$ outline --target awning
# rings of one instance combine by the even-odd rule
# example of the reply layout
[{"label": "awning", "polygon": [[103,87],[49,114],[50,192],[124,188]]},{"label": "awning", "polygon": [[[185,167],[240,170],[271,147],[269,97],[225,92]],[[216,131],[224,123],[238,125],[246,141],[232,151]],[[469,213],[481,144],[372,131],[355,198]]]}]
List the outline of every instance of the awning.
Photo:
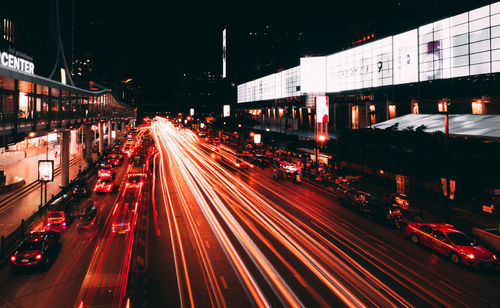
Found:
[{"label": "awning", "polygon": [[[457,135],[478,137],[491,138],[500,138],[500,115],[485,115],[465,114],[461,115],[457,114],[449,114],[449,135]],[[411,128],[414,130],[418,129],[428,133],[432,133],[440,131],[444,133],[445,129],[445,125],[444,114],[410,114],[399,117],[373,125],[372,128],[381,129],[386,129],[391,127],[396,130],[403,130]]]}]

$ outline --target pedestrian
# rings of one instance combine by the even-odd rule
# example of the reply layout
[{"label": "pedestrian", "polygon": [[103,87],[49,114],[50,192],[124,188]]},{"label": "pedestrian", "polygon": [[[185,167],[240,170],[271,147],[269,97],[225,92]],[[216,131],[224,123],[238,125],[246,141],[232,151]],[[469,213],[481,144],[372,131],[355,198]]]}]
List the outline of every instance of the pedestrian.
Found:
[{"label": "pedestrian", "polygon": [[28,151],[24,150],[24,157],[27,158],[27,152]]},{"label": "pedestrian", "polygon": [[82,171],[81,166],[80,164],[78,171],[78,178],[82,173]]}]

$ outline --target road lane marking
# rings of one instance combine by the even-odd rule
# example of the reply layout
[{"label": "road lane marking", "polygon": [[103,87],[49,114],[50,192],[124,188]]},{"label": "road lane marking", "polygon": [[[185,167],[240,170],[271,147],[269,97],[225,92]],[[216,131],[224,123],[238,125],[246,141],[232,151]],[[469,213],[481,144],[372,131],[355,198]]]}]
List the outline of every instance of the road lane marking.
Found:
[{"label": "road lane marking", "polygon": [[463,294],[460,291],[452,287],[447,283],[441,280],[439,280],[439,282],[452,290],[459,294]]},{"label": "road lane marking", "polygon": [[220,279],[224,288],[224,289],[228,290],[228,286],[223,276],[220,276]]}]

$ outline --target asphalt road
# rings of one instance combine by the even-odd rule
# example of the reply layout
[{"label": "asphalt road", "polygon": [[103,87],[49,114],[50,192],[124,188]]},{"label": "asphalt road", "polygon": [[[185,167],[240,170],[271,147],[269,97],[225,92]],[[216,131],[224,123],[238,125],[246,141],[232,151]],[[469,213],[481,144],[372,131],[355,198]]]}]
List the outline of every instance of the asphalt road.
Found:
[{"label": "asphalt road", "polygon": [[[156,131],[162,154],[157,158],[165,167],[163,172],[157,170],[157,187],[163,187],[163,193],[156,191],[157,216],[161,236],[151,238],[156,246],[150,252],[163,266],[150,266],[156,277],[168,277],[168,283],[157,278],[149,280],[146,303],[157,299],[156,294],[162,294],[163,302],[183,307],[189,304],[238,307],[242,305],[299,306],[378,305],[383,306],[466,306],[495,307],[500,300],[500,275],[498,271],[481,271],[451,264],[448,259],[422,247],[414,245],[404,237],[403,232],[367,219],[339,204],[336,197],[332,192],[306,184],[296,185],[289,181],[272,180],[270,170],[257,168],[240,170],[218,160],[211,146],[200,144],[191,132],[176,130],[162,122]],[[232,283],[223,283],[209,278],[221,276]],[[219,252],[214,254],[206,253],[208,247]],[[150,223],[151,235],[156,227]],[[222,264],[221,268],[205,264]]]}]

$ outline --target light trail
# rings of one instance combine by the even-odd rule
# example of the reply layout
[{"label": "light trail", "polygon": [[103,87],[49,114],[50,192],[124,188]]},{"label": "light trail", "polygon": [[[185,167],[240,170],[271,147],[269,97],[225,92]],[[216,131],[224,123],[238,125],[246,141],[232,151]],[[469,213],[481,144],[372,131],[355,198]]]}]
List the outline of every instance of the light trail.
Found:
[{"label": "light trail", "polygon": [[[161,145],[161,151],[169,154],[171,159],[170,164],[175,164],[217,237],[240,276],[245,272],[239,270],[246,268],[245,263],[234,263],[242,259],[237,253],[233,255],[228,252],[235,248],[224,231],[222,225],[228,227],[231,232],[277,296],[287,306],[303,306],[302,302],[294,292],[291,286],[261,250],[260,245],[266,246],[292,271],[290,264],[275,250],[267,237],[271,236],[273,240],[278,242],[298,260],[338,298],[345,304],[352,307],[363,307],[364,305],[409,306],[409,304],[369,273],[344,254],[342,259],[332,253],[332,244],[327,245],[319,234],[310,235],[308,230],[303,223],[279,211],[277,206],[264,198],[235,175],[213,161],[210,155],[200,149],[197,137],[190,130],[179,131],[166,121],[158,118],[153,125],[157,143]],[[257,303],[259,301],[255,297],[264,286],[257,286],[255,277],[246,270],[245,287],[259,292],[249,292]],[[303,276],[300,283],[310,290],[315,287],[308,285]],[[321,300],[317,294],[313,295],[319,303]],[[263,303],[269,304],[264,297],[260,297]],[[265,230],[265,235],[257,230],[259,229]],[[361,295],[368,290],[370,295]],[[351,281],[347,286],[344,281]],[[352,269],[354,263],[357,270]],[[252,283],[248,284],[248,277]],[[257,238],[258,242],[253,241]]]}]

